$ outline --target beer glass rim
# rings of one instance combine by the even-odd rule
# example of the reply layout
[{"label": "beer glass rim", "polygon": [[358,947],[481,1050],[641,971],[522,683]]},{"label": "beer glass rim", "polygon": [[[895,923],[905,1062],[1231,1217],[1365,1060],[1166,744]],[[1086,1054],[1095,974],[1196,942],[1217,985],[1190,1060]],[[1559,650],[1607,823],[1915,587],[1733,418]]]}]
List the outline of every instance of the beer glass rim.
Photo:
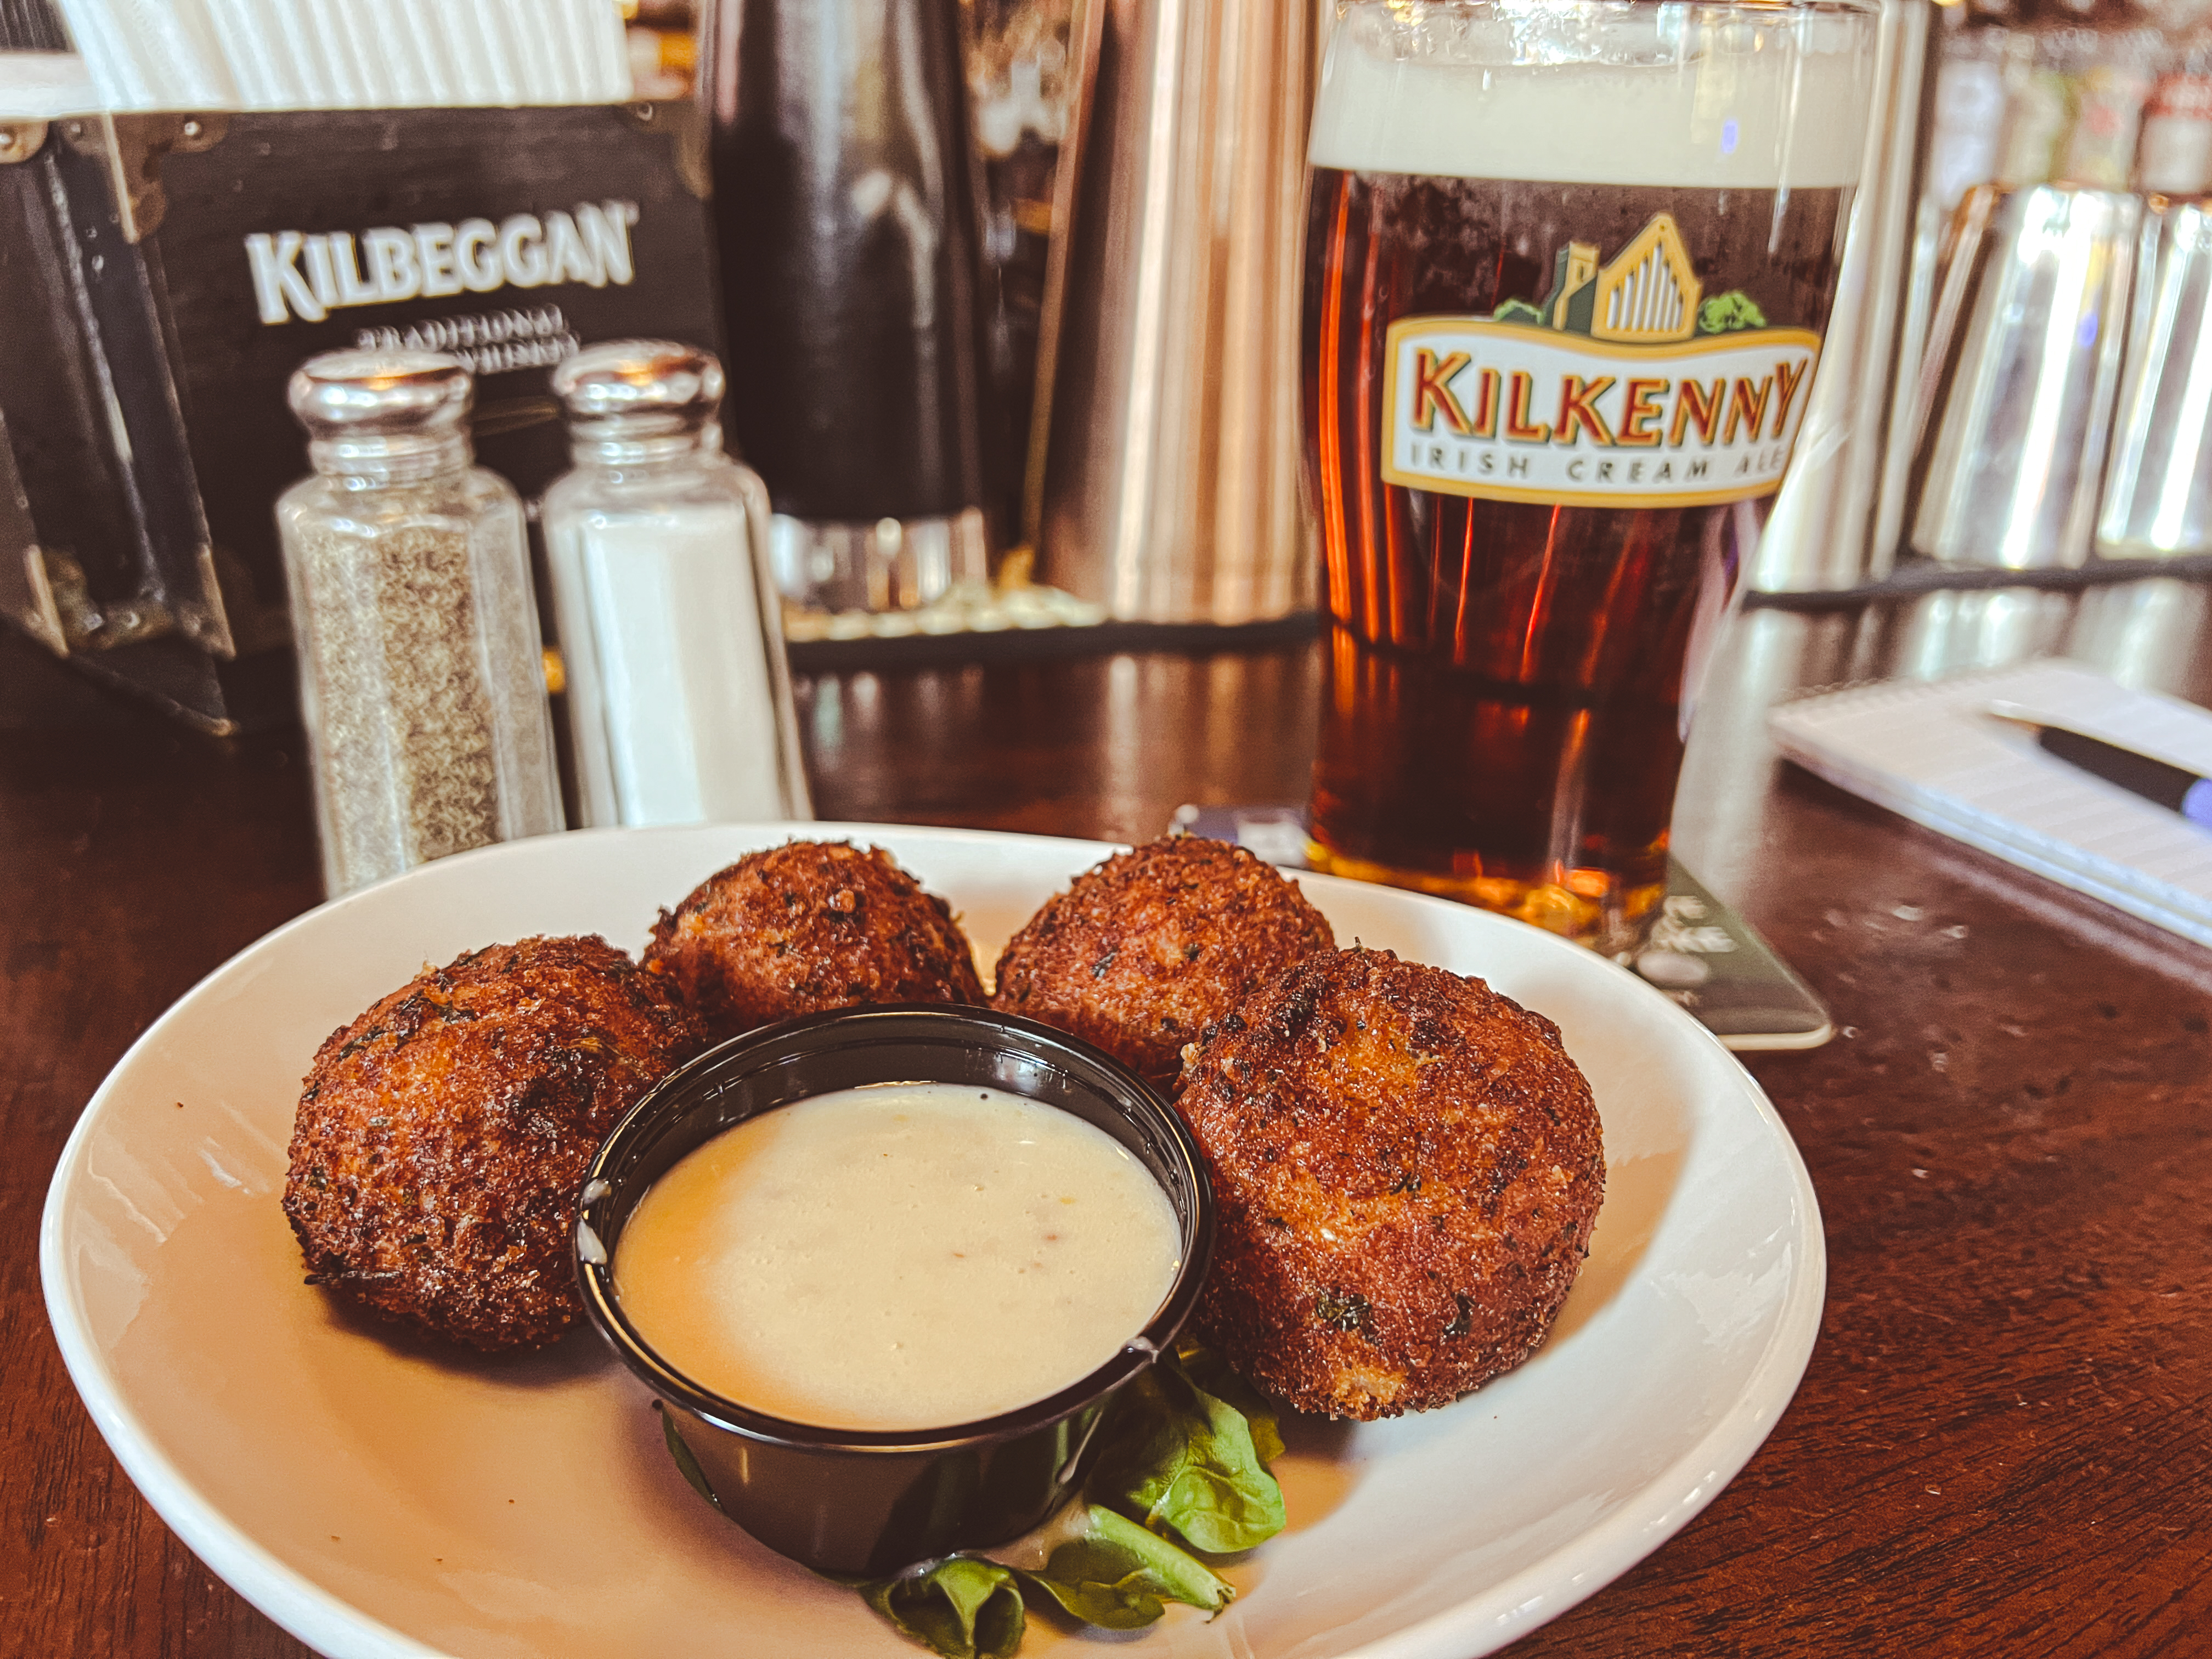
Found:
[{"label": "beer glass rim", "polygon": [[[1628,70],[1680,69],[1711,58],[1757,53],[1764,39],[1778,39],[1795,52],[1824,58],[1865,55],[1871,48],[1881,0],[1336,0],[1327,56],[1332,67],[1344,48],[1409,68],[1464,67],[1545,72],[1583,68]],[[1331,79],[1331,67],[1323,67],[1323,86]]]},{"label": "beer glass rim", "polygon": [[[1670,9],[1702,16],[1713,15],[1771,15],[1790,14],[1828,14],[1875,18],[1881,11],[1880,0],[1413,0],[1413,9],[1424,13],[1515,13],[1589,12],[1620,15]],[[1356,12],[1385,11],[1404,15],[1408,0],[1334,0],[1334,9],[1340,21]]]}]

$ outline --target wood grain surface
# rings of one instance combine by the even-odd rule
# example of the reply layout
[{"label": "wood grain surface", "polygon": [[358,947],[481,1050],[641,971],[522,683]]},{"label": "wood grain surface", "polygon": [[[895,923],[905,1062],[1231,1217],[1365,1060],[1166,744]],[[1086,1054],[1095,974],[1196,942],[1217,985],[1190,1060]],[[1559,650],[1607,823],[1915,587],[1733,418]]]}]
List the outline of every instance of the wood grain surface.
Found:
[{"label": "wood grain surface", "polygon": [[[1686,861],[1753,921],[1830,1002],[1844,1035],[1822,1051],[1753,1060],[1811,1166],[1830,1241],[1828,1311],[1803,1387],[1764,1449],[1699,1517],[1632,1571],[1514,1648],[1516,1655],[2159,1655],[2212,1652],[2212,956],[1925,833],[1775,763],[1758,732],[1765,701],[1791,686],[1838,678],[1836,653],[1861,647],[1826,617],[1748,617],[1709,692],[1684,789],[1679,842]],[[319,896],[297,738],[222,744],[186,737],[90,695],[12,638],[0,637],[0,1655],[287,1659],[307,1652],[216,1582],[138,1498],[76,1401],[46,1328],[36,1275],[36,1228],[47,1178],[77,1111],[130,1042],[200,975]],[[802,683],[802,710],[821,814],[1126,838],[1157,834],[1176,804],[1299,799],[1317,710],[1317,663],[1305,649],[841,676]]]}]

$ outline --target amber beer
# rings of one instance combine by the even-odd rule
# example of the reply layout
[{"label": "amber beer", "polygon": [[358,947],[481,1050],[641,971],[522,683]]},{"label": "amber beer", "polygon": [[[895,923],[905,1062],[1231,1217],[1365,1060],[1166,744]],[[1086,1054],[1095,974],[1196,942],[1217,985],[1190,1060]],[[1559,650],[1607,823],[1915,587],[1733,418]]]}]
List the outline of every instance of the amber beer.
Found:
[{"label": "amber beer", "polygon": [[1328,680],[1310,811],[1317,866],[1468,899],[1618,952],[1636,946],[1663,896],[1669,816],[1686,731],[1686,687],[1729,610],[1739,570],[1803,423],[1857,163],[1865,42],[1860,14],[1841,8],[1589,7],[1607,27],[1651,30],[1664,47],[1667,12],[1723,24],[1675,23],[1674,63],[1520,64],[1481,28],[1509,16],[1506,5],[1345,6],[1316,112],[1304,303],[1306,458],[1327,562]]}]

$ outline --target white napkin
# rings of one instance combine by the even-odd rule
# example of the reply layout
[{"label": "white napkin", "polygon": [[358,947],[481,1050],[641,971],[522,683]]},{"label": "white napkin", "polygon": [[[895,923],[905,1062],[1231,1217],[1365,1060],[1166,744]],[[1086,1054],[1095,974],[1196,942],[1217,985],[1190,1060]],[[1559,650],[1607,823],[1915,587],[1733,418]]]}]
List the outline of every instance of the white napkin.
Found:
[{"label": "white napkin", "polygon": [[1782,752],[1830,781],[1929,827],[2203,944],[2212,945],[2212,831],[2044,752],[2029,730],[1988,714],[1993,701],[2019,704],[2067,727],[2203,774],[2212,774],[2212,713],[2172,697],[2129,689],[2081,663],[2054,659],[1926,683],[1895,683],[1817,696],[1782,706],[1770,715],[1769,728]]},{"label": "white napkin", "polygon": [[236,78],[203,0],[60,0],[66,21],[103,110],[226,110],[239,106],[240,94]]},{"label": "white napkin", "polygon": [[617,0],[60,0],[92,92],[62,96],[75,110],[47,109],[56,96],[37,92],[31,70],[0,70],[0,106],[29,114],[113,110],[331,109],[592,104],[624,101],[633,94],[625,33]]}]

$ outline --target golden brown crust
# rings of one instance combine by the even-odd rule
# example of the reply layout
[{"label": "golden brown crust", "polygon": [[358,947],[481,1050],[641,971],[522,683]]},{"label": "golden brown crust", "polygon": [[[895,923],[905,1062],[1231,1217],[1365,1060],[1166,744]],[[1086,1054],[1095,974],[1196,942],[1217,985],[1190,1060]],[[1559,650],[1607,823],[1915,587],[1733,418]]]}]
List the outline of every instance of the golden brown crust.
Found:
[{"label": "golden brown crust", "polygon": [[1196,836],[1171,836],[1115,855],[1048,901],[1008,944],[998,962],[994,1007],[1037,1019],[1085,1038],[1156,1083],[1170,1085],[1178,1073],[1182,1048],[1267,981],[1334,940],[1328,921],[1274,868],[1241,847]]},{"label": "golden brown crust", "polygon": [[556,1340],[580,1313],[569,1253],[577,1190],[596,1148],[614,1123],[653,1084],[703,1046],[695,1020],[668,990],[600,938],[535,938],[465,954],[442,969],[427,969],[331,1036],[315,1056],[297,1112],[283,1207],[301,1244],[310,1282],[343,1292],[380,1313],[483,1350],[540,1346]]},{"label": "golden brown crust", "polygon": [[742,858],[699,884],[673,911],[661,912],[643,959],[646,969],[672,981],[715,1042],[777,1020],[836,1008],[908,1001],[981,1005],[985,999],[969,944],[944,900],[927,891],[884,851],[845,844],[797,842]]},{"label": "golden brown crust", "polygon": [[1177,1104],[1205,1151],[1221,1218],[1217,1247],[1197,1316],[1200,1331],[1256,1384],[1302,1409],[1370,1420],[1444,1404],[1525,1358],[1543,1340],[1582,1263],[1604,1189],[1601,1126],[1588,1086],[1551,1022],[1473,980],[1372,950],[1312,956],[1249,1000],[1190,1052]]}]

